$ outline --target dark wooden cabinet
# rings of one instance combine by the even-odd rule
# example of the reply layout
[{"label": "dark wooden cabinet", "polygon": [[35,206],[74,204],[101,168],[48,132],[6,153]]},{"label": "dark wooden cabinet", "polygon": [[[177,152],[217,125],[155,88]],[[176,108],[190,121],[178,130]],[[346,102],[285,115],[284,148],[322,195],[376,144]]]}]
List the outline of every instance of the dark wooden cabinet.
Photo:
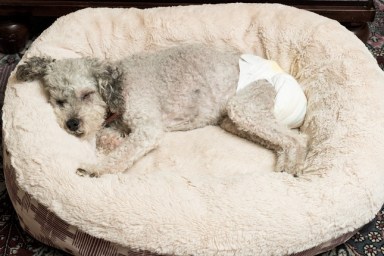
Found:
[{"label": "dark wooden cabinet", "polygon": [[[65,0],[61,1],[37,0],[0,0],[0,15],[4,16],[25,14],[37,16],[60,16],[79,9],[87,7],[130,7],[145,8],[161,6],[188,5],[193,4],[214,3],[229,3],[238,1],[212,0],[208,1],[204,0],[160,1],[99,1],[95,0],[91,1],[79,1]],[[373,20],[374,16],[373,0],[255,0],[253,1],[241,1],[251,3],[281,3],[313,11],[330,18],[335,19],[341,22],[365,22]]]},{"label": "dark wooden cabinet", "polygon": [[[8,49],[10,45],[15,45],[15,41],[9,42],[9,40],[16,40],[16,38],[25,38],[25,36],[17,36],[17,28],[10,23],[14,22],[25,34],[25,24],[29,25],[28,27],[32,34],[41,27],[44,28],[44,20],[46,25],[51,21],[58,17],[83,8],[90,7],[120,7],[127,8],[131,7],[142,8],[165,6],[185,5],[211,3],[212,4],[221,3],[240,2],[238,1],[212,0],[210,1],[203,0],[161,1],[100,1],[96,0],[84,1],[63,0],[61,1],[39,0],[0,0],[0,52],[13,52],[19,50],[20,47],[12,47],[15,49]],[[338,21],[354,32],[365,42],[369,35],[369,30],[366,22],[374,21],[375,11],[373,4],[373,0],[267,0],[255,0],[253,1],[240,1],[250,3],[282,3],[311,11]]]}]

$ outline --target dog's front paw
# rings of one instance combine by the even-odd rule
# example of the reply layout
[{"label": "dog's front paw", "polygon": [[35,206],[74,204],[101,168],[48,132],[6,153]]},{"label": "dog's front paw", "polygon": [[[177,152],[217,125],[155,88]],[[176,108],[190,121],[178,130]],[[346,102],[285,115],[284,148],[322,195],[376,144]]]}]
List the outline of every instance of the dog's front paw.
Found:
[{"label": "dog's front paw", "polygon": [[93,166],[88,166],[84,167],[79,167],[76,172],[76,174],[82,177],[88,176],[91,177],[100,177],[101,173],[101,172],[97,170],[98,169]]}]

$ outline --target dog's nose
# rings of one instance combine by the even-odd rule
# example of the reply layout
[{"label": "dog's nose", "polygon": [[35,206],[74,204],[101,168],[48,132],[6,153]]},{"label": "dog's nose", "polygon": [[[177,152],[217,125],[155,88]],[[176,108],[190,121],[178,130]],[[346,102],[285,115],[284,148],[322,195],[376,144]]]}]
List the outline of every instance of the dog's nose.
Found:
[{"label": "dog's nose", "polygon": [[80,120],[76,118],[71,118],[73,119],[69,119],[66,123],[66,125],[70,131],[77,131],[79,128],[80,124]]}]

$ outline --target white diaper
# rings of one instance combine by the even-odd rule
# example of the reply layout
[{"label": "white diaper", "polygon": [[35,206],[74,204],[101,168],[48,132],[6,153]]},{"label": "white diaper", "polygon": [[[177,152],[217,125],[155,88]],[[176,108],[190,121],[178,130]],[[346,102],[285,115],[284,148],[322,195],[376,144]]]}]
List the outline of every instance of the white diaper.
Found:
[{"label": "white diaper", "polygon": [[301,126],[305,117],[307,105],[307,99],[301,87],[295,79],[290,75],[286,73],[280,68],[276,62],[264,59],[258,56],[247,54],[243,54],[240,58],[239,62],[240,70],[237,92],[244,88],[251,83],[258,80],[265,79],[273,85],[277,93],[275,98],[274,113],[277,120],[290,128],[297,128]]}]

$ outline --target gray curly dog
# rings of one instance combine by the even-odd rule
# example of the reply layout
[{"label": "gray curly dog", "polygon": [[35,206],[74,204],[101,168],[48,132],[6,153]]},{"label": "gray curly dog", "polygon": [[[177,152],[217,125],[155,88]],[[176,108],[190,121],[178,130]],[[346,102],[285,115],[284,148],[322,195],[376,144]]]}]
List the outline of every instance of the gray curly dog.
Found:
[{"label": "gray curly dog", "polygon": [[40,80],[48,93],[50,102],[57,117],[59,125],[69,133],[81,139],[93,139],[103,130],[125,136],[121,144],[115,149],[109,152],[99,150],[97,163],[91,165],[85,164],[77,169],[78,174],[96,176],[108,173],[116,173],[126,171],[139,159],[156,147],[165,132],[190,130],[210,125],[219,125],[227,131],[260,144],[276,153],[276,171],[285,171],[295,175],[300,174],[307,150],[306,138],[277,122],[273,113],[274,100],[276,93],[273,87],[265,80],[260,80],[251,84],[236,94],[239,71],[238,64],[240,53],[230,50],[218,50],[204,45],[185,45],[148,53],[140,53],[115,62],[90,58],[81,58],[54,60],[49,57],[31,57],[17,67],[16,78],[22,81]]}]

